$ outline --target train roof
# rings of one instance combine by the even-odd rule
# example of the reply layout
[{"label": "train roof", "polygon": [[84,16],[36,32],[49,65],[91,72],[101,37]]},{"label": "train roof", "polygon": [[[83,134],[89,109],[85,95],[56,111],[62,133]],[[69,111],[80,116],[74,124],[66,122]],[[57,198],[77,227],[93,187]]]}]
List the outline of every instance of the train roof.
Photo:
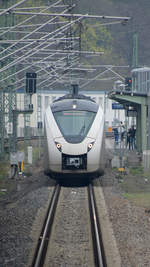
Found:
[{"label": "train roof", "polygon": [[90,97],[80,94],[75,95],[73,94],[67,94],[53,101],[55,102],[62,101],[60,100],[67,99],[85,99],[91,101],[95,103],[95,101]]},{"label": "train roof", "polygon": [[139,67],[141,68],[136,68],[131,71],[131,73],[140,72],[145,72],[150,71],[150,68],[148,67]]},{"label": "train roof", "polygon": [[97,103],[89,97],[87,97],[83,95],[77,95],[75,98],[71,97],[73,95],[65,95],[52,103],[51,106],[52,112],[62,111],[67,110],[80,110],[96,112],[98,111],[98,107],[99,107]]}]

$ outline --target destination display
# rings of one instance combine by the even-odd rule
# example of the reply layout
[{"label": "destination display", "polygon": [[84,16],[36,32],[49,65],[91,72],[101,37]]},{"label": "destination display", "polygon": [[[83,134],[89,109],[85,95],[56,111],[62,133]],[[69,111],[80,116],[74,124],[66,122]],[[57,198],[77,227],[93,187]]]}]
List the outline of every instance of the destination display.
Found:
[{"label": "destination display", "polygon": [[124,109],[124,106],[122,104],[118,103],[112,103],[112,109]]}]

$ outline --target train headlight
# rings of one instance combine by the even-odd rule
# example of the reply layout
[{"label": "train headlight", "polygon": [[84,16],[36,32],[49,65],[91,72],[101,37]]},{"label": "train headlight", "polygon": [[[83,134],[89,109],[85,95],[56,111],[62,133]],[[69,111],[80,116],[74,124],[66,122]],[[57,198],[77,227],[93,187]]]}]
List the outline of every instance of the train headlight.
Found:
[{"label": "train headlight", "polygon": [[56,142],[55,143],[57,148],[61,153],[62,145],[60,143]]},{"label": "train headlight", "polygon": [[88,144],[88,152],[91,150],[94,144],[94,142],[92,142]]}]

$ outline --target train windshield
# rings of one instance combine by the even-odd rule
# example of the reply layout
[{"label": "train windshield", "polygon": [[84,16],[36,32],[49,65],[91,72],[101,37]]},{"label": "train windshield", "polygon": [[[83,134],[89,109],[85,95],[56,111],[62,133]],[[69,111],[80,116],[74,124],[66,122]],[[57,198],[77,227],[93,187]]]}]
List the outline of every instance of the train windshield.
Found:
[{"label": "train windshield", "polygon": [[66,141],[70,143],[81,143],[87,134],[91,126],[96,114],[95,112],[87,111],[71,110],[69,111],[64,111],[54,112],[53,114],[59,128]]}]

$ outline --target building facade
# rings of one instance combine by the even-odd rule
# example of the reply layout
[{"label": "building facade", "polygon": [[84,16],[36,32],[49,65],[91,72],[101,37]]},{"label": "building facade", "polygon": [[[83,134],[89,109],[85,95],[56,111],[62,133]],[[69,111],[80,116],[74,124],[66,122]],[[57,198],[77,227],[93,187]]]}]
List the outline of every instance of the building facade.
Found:
[{"label": "building facade", "polygon": [[[47,107],[56,99],[62,96],[68,92],[50,91],[40,91],[36,94],[32,94],[33,113],[30,115],[26,115],[20,114],[18,117],[18,136],[23,136],[24,134],[24,128],[30,129],[30,134],[33,135],[38,135],[39,129],[43,129],[44,123],[44,113]],[[81,94],[86,94],[84,95],[89,96],[99,104],[101,105],[104,111],[105,117],[105,130],[107,131],[108,128],[119,126],[120,122],[125,122],[125,111],[122,109],[112,109],[112,103],[115,102],[108,98],[106,93],[104,92],[99,92],[95,91],[91,92],[87,91],[81,91]],[[17,108],[20,110],[24,108],[26,110],[29,106],[31,101],[30,96],[26,96],[22,93],[18,93],[20,94],[17,94]]]}]

